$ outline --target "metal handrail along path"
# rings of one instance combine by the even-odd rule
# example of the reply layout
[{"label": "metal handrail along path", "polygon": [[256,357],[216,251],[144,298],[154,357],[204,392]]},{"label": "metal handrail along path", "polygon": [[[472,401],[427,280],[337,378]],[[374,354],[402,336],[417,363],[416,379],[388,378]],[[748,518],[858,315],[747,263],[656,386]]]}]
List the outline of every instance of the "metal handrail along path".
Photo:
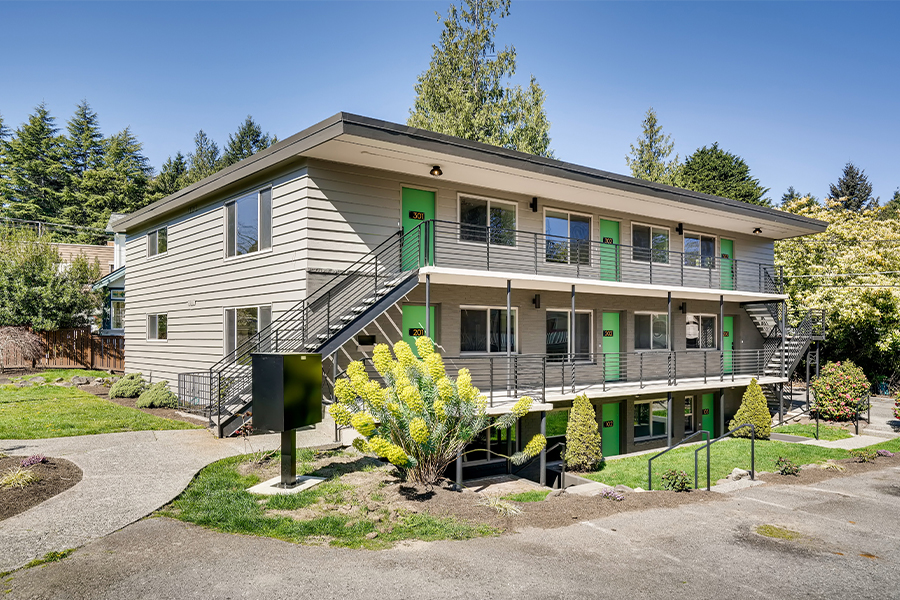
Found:
[{"label": "metal handrail along path", "polygon": [[695,465],[697,459],[696,454],[705,447],[707,451],[707,459],[708,463],[707,472],[707,491],[711,491],[711,485],[709,455],[709,449],[712,444],[732,435],[735,432],[748,426],[751,430],[751,468],[750,470],[751,480],[755,480],[755,426],[749,423],[745,423],[708,442],[704,447],[698,448],[695,452]]},{"label": "metal handrail along path", "polygon": [[[648,460],[648,490],[652,490],[652,461],[682,445],[699,435],[705,435],[707,443],[709,440],[709,432],[702,429],[683,439],[678,443],[655,455]],[[694,489],[697,489],[698,471],[697,455],[695,452],[695,470]],[[709,455],[707,455],[707,473],[709,470]]]}]

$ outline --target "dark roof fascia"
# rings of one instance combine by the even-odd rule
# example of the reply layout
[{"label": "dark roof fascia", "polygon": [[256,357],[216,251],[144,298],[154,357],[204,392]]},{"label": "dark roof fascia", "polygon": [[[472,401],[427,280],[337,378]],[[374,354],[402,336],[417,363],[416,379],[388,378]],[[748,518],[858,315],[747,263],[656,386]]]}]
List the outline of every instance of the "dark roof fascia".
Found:
[{"label": "dark roof fascia", "polygon": [[125,275],[126,264],[119,268],[108,274],[99,280],[92,286],[92,290],[96,291],[103,288],[108,286],[110,282],[111,282],[120,277]]},{"label": "dark roof fascia", "polygon": [[266,169],[280,165],[286,160],[340,135],[343,128],[343,115],[339,113],[239,162],[127,216],[113,224],[113,231],[120,233],[132,229],[190,205],[196,201],[224,188],[254,176]]},{"label": "dark roof fascia", "polygon": [[[827,223],[822,221],[770,208],[621,175],[558,160],[542,157],[504,148],[353,114],[342,113],[345,123],[344,130],[346,134],[402,144],[436,152],[447,152],[449,147],[453,148],[453,154],[461,157],[582,182],[689,204],[694,206],[724,210],[752,217],[810,229],[812,233],[825,231]],[[405,142],[402,137],[410,139]]]},{"label": "dark roof fascia", "polygon": [[447,153],[473,160],[645,195],[699,207],[724,211],[805,229],[812,233],[824,232],[827,227],[825,222],[769,208],[638,179],[553,159],[538,156],[350,113],[341,112],[207,178],[156,202],[116,222],[113,228],[116,232],[123,232],[185,207],[227,186],[235,184],[343,134],[387,142],[439,153]]}]

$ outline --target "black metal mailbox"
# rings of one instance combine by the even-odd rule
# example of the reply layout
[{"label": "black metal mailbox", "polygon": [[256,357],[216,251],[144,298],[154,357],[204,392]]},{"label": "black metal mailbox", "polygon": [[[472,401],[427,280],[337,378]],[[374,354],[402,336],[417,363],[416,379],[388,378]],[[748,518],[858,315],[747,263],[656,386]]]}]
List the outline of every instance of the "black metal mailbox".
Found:
[{"label": "black metal mailbox", "polygon": [[279,353],[253,353],[252,358],[252,420],[254,430],[283,432],[318,423],[322,421],[322,386],[323,378],[321,354]]}]

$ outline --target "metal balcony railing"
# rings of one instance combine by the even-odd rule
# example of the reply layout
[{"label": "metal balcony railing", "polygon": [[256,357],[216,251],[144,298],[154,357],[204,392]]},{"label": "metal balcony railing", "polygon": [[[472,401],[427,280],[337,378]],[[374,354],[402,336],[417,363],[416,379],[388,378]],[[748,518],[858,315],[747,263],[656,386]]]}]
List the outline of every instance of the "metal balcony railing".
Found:
[{"label": "metal balcony railing", "polygon": [[478,226],[446,221],[428,221],[427,226],[431,230],[433,266],[588,279],[613,282],[763,293],[783,293],[782,269],[772,264],[674,251],[661,244],[651,247],[639,247],[603,241],[562,237],[505,228],[501,225]]}]

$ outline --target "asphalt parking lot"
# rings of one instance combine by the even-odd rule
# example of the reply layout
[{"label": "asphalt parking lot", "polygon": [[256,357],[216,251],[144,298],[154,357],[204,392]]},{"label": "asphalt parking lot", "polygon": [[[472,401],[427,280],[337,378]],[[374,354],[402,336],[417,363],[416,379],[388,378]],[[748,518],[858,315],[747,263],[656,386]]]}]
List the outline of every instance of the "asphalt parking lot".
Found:
[{"label": "asphalt parking lot", "polygon": [[[85,546],[64,561],[18,572],[3,580],[4,598],[116,599],[127,598],[313,598],[317,599],[384,598],[662,598],[741,598],[900,598],[900,469],[890,468],[804,486],[767,485],[741,490],[716,502],[629,513],[551,530],[530,529],[510,535],[459,542],[412,543],[383,552],[300,546],[269,539],[222,534],[168,519],[148,518]],[[799,533],[799,538],[791,541],[758,535],[759,525],[773,525]]]}]

